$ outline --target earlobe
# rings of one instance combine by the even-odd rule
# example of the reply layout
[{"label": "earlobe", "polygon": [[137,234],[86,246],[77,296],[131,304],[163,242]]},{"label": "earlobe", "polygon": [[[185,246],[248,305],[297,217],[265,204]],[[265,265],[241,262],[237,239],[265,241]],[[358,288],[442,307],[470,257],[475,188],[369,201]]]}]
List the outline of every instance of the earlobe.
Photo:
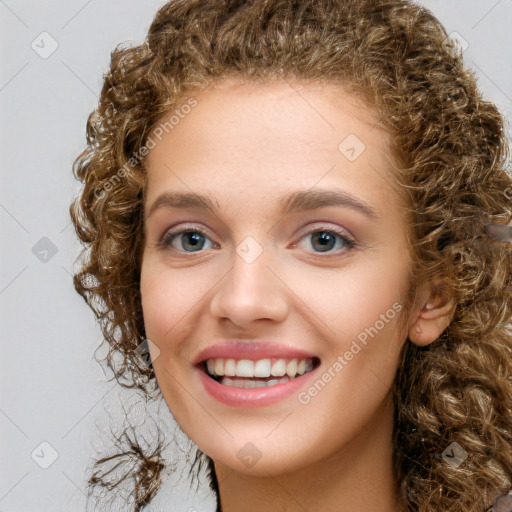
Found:
[{"label": "earlobe", "polygon": [[411,341],[417,345],[424,346],[434,342],[443,332],[448,326],[452,320],[455,308],[455,300],[445,292],[439,282],[438,283],[426,285],[419,293],[421,308],[417,313],[413,322],[410,326],[408,336]]}]

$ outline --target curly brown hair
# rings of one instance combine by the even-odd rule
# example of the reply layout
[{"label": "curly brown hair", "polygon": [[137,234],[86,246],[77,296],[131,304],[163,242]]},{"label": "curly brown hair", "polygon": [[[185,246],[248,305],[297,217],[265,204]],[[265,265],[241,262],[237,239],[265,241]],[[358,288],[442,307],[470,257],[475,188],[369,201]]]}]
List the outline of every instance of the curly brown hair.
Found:
[{"label": "curly brown hair", "polygon": [[[491,240],[483,232],[488,222],[508,224],[512,216],[512,178],[506,167],[510,151],[502,116],[494,104],[481,98],[474,73],[465,67],[460,53],[447,51],[448,33],[428,9],[404,0],[172,0],[158,10],[143,44],[113,50],[98,105],[87,120],[87,147],[74,161],[73,172],[84,186],[69,208],[78,238],[84,243],[82,267],[74,277],[74,287],[96,314],[109,349],[106,361],[120,385],[148,391],[156,376],[136,351],[145,338],[139,283],[144,234],[143,218],[146,170],[144,164],[152,134],[163,115],[176,111],[183,97],[229,75],[264,82],[283,76],[305,81],[338,83],[367,101],[392,136],[396,185],[409,200],[409,243],[414,259],[410,273],[413,285],[408,299],[413,300],[416,283],[440,275],[457,305],[450,325],[434,343],[420,347],[406,340],[393,388],[395,409],[394,459],[401,495],[409,511],[430,512],[450,511],[481,512],[489,509],[498,494],[510,492],[512,470],[512,255],[509,245]],[[132,440],[125,453],[137,454],[141,462],[133,472],[135,487],[134,510],[140,510],[157,492],[162,464],[158,450],[145,455]],[[455,442],[469,454],[463,464],[453,468],[439,452]],[[113,488],[100,467],[113,457],[100,458],[89,485]],[[208,464],[213,489],[219,494],[212,460],[197,449],[195,462]]]}]

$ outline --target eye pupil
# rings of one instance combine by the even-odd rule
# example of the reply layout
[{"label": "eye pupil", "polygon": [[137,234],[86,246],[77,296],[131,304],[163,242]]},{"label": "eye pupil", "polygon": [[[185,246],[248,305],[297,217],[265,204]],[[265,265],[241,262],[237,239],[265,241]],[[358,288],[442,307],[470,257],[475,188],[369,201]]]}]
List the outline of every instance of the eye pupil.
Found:
[{"label": "eye pupil", "polygon": [[[183,246],[186,250],[186,244],[189,240],[193,241],[191,243],[191,247],[193,248],[202,247],[200,238],[204,238],[204,237],[201,233],[195,232],[189,232],[183,239]],[[202,242],[203,242],[204,245],[204,239]]]},{"label": "eye pupil", "polygon": [[320,248],[323,250],[327,250],[332,249],[335,243],[335,240],[333,236],[327,231],[320,231],[313,234],[313,240],[318,240],[320,243]]}]

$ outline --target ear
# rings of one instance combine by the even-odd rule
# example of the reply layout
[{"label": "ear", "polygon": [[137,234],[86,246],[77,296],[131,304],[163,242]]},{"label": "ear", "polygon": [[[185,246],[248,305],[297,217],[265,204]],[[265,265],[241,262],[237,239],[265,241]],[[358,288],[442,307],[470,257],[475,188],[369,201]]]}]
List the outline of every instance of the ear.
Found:
[{"label": "ear", "polygon": [[435,279],[425,283],[418,289],[416,300],[420,307],[411,312],[408,337],[414,343],[421,346],[427,345],[435,341],[443,332],[448,326],[452,320],[455,309],[455,300],[445,292],[440,279]]}]

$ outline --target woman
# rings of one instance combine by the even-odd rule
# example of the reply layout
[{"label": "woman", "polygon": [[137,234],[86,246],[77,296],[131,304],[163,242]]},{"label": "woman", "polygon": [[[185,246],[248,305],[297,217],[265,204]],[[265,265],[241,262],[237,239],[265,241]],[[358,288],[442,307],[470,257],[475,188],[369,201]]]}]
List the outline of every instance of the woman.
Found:
[{"label": "woman", "polygon": [[[508,150],[501,115],[493,104],[483,100],[459,53],[445,51],[448,34],[428,10],[406,0],[298,0],[227,1],[181,0],[169,2],[158,11],[143,45],[114,51],[98,107],[87,120],[88,148],[76,159],[74,172],[85,186],[70,208],[77,233],[88,250],[88,258],[75,277],[75,287],[97,313],[110,349],[107,361],[120,382],[147,390],[155,381],[180,428],[198,446],[198,460],[207,462],[221,512],[297,510],[334,511],[485,511],[510,490],[512,463],[512,410],[511,255],[509,247],[488,236],[486,225],[510,223],[512,206],[504,193],[512,184],[504,166]],[[135,510],[150,502],[159,487],[163,465],[158,451],[148,454],[136,450],[140,462],[133,471]],[[102,458],[90,480],[92,487],[108,486],[106,465],[118,456]],[[148,344],[152,365],[148,368],[139,356],[141,343]]]}]

